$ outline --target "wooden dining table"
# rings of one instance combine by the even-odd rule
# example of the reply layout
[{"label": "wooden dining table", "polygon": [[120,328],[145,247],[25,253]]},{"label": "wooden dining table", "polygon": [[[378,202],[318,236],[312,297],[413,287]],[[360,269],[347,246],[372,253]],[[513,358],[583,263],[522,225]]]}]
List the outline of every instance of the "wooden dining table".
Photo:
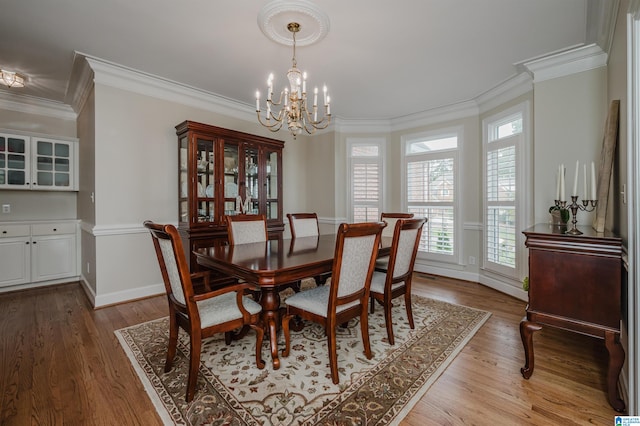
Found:
[{"label": "wooden dining table", "polygon": [[[194,250],[198,265],[258,285],[261,291],[260,303],[262,307],[262,323],[270,337],[270,346],[274,369],[278,369],[280,365],[277,342],[277,335],[281,322],[280,317],[281,301],[279,293],[283,288],[302,279],[324,275],[332,271],[335,250],[336,235],[322,235],[318,236],[290,239],[271,239],[265,242],[207,247]],[[391,238],[382,238],[378,256],[389,255]]]}]

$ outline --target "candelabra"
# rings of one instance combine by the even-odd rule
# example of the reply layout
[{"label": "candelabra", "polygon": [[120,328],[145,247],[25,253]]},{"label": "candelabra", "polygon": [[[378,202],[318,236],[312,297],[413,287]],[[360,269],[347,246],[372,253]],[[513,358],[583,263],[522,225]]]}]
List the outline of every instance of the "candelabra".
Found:
[{"label": "candelabra", "polygon": [[582,200],[582,205],[578,204],[578,196],[571,195],[571,204],[567,205],[567,201],[554,200],[556,206],[562,209],[565,208],[571,210],[572,216],[572,228],[564,233],[574,235],[579,235],[584,234],[577,229],[577,213],[579,209],[586,212],[590,212],[594,210],[597,204],[597,200]]}]

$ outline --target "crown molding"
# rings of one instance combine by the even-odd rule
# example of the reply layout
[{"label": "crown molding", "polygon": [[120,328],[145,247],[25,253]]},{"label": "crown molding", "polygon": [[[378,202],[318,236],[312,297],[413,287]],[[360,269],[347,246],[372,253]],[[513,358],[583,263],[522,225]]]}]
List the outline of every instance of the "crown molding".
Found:
[{"label": "crown molding", "polygon": [[522,72],[511,77],[476,97],[475,100],[479,106],[480,114],[504,104],[509,101],[527,93],[533,91],[533,83],[532,78],[528,73]]},{"label": "crown molding", "polygon": [[88,55],[84,57],[94,74],[94,83],[103,85],[139,94],[182,104],[188,106],[224,115],[228,115],[248,121],[253,121],[255,117],[255,110],[253,106],[233,100],[202,90],[173,81],[149,74],[94,57]]},{"label": "crown molding", "polygon": [[424,126],[440,123],[448,121],[466,118],[471,116],[478,115],[479,111],[475,100],[468,100],[452,104],[443,106],[426,111],[395,118],[391,120],[392,130],[397,131]]},{"label": "crown molding", "polygon": [[335,118],[333,121],[333,127],[336,132],[345,133],[390,133],[392,129],[391,124],[391,120],[385,119],[353,119]]},{"label": "crown molding", "polygon": [[74,58],[71,75],[69,81],[66,92],[65,101],[78,113],[82,110],[94,87],[93,72],[85,58],[88,56],[76,51],[74,54]]},{"label": "crown molding", "polygon": [[607,65],[607,54],[603,51],[601,47],[594,43],[584,46],[577,47],[569,50],[553,54],[537,59],[525,61],[515,66],[521,65],[532,75],[534,83],[536,83],[602,67]]},{"label": "crown molding", "polygon": [[69,105],[63,103],[25,95],[21,95],[0,91],[0,108],[18,112],[27,113],[51,117],[66,120],[75,120],[78,116]]}]

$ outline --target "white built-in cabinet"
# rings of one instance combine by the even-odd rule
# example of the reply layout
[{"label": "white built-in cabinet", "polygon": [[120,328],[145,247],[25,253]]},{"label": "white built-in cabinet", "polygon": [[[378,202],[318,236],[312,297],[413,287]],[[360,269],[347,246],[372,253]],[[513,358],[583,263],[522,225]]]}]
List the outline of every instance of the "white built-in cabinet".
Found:
[{"label": "white built-in cabinet", "polygon": [[0,287],[6,287],[30,283],[59,282],[69,278],[75,279],[79,276],[77,252],[79,234],[77,221],[57,221],[55,222],[20,223],[0,223]]},{"label": "white built-in cabinet", "polygon": [[0,189],[42,190],[61,191],[78,191],[78,141],[74,138],[57,138],[45,136],[24,134],[8,131],[0,131]]}]

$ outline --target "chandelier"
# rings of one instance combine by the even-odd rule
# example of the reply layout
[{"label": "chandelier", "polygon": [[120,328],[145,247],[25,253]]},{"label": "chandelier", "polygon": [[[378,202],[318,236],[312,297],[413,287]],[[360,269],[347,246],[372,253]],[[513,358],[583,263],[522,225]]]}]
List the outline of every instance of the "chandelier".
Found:
[{"label": "chandelier", "polygon": [[286,72],[290,87],[286,87],[281,92],[278,100],[273,99],[273,84],[274,78],[273,73],[269,75],[267,83],[266,113],[263,119],[261,115],[260,92],[256,91],[256,111],[259,122],[273,132],[279,131],[285,121],[294,138],[304,130],[309,134],[313,134],[316,130],[326,128],[331,121],[330,100],[326,85],[323,88],[323,98],[324,114],[318,120],[318,88],[314,87],[313,98],[313,103],[310,110],[307,103],[306,72],[302,73],[297,67],[296,56],[296,35],[300,30],[300,23],[292,22],[286,26],[293,36],[293,50],[292,67]]},{"label": "chandelier", "polygon": [[24,76],[21,75],[15,72],[0,69],[0,83],[5,85],[9,87],[24,87],[25,80]]}]

